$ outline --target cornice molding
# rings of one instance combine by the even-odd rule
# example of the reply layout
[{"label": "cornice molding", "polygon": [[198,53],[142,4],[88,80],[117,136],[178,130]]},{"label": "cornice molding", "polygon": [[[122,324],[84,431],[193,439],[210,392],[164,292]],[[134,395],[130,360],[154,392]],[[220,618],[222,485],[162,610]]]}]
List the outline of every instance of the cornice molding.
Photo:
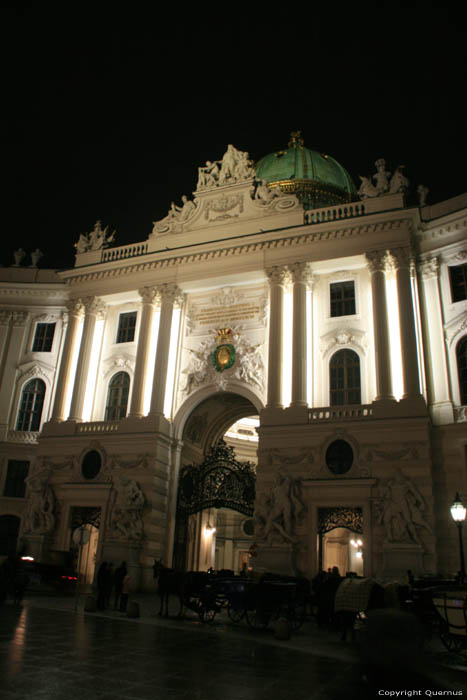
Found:
[{"label": "cornice molding", "polygon": [[174,268],[200,262],[208,262],[218,259],[283,248],[291,248],[323,241],[331,241],[351,238],[381,232],[401,229],[404,225],[408,225],[411,233],[414,228],[411,217],[404,217],[399,219],[389,220],[380,223],[355,225],[344,228],[317,231],[313,230],[303,233],[266,241],[262,240],[228,245],[211,250],[203,250],[197,253],[186,253],[149,262],[146,257],[138,263],[136,257],[131,264],[126,264],[120,267],[113,267],[105,269],[96,269],[86,272],[79,270],[67,272],[65,277],[70,285],[74,285],[91,281],[115,278],[143,272]]},{"label": "cornice molding", "polygon": [[450,234],[457,233],[463,230],[467,230],[467,218],[463,218],[460,220],[447,224],[441,225],[431,228],[419,228],[416,235],[417,239],[421,242],[438,239]]}]

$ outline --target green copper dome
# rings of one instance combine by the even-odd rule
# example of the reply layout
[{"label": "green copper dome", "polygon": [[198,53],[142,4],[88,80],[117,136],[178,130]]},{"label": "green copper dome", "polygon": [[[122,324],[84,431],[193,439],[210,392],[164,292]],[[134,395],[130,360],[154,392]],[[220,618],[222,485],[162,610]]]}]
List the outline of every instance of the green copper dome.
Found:
[{"label": "green copper dome", "polygon": [[306,148],[300,132],[292,132],[287,150],[278,151],[262,158],[255,164],[255,169],[258,180],[266,180],[270,187],[280,187],[283,192],[297,194],[306,209],[325,207],[352,201],[358,198],[356,187],[347,171],[332,157]]}]

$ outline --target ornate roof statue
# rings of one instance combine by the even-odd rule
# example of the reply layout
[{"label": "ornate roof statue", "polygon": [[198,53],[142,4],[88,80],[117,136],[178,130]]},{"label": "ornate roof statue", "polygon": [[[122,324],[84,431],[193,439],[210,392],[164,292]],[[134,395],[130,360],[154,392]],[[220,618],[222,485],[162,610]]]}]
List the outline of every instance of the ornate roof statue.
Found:
[{"label": "ornate roof statue", "polygon": [[[386,194],[393,194],[406,192],[409,186],[409,181],[402,172],[405,166],[401,165],[397,167],[393,174],[386,170],[386,163],[385,159],[381,158],[375,161],[375,166],[377,171],[371,178],[360,176],[361,184],[358,193],[361,199],[376,197]],[[372,180],[376,181],[374,186]]]},{"label": "ornate roof statue", "polygon": [[78,254],[105,248],[114,240],[116,232],[115,230],[109,234],[108,231],[109,227],[107,225],[103,230],[101,224],[102,223],[99,219],[94,226],[93,230],[91,232],[84,234],[80,234],[78,241],[75,245],[75,249]]},{"label": "ornate roof statue", "polygon": [[207,189],[250,179],[254,176],[253,164],[247,152],[240,151],[230,144],[221,160],[212,162],[207,161],[205,166],[198,168],[198,181],[196,191]]}]

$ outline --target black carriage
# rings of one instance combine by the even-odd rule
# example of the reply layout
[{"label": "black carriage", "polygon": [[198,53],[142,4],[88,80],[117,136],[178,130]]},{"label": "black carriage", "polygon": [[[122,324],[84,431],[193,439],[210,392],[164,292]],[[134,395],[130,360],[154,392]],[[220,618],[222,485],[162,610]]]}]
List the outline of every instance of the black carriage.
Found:
[{"label": "black carriage", "polygon": [[250,584],[247,579],[240,577],[234,577],[228,578],[200,572],[187,573],[188,580],[184,598],[184,605],[197,613],[203,622],[212,622],[218,612],[225,608],[230,619],[235,622],[241,620],[244,614],[244,609],[245,592]]},{"label": "black carriage", "polygon": [[433,595],[433,604],[440,617],[439,624],[439,631],[442,642],[449,651],[463,651],[467,650],[467,589],[461,590],[439,591]]},{"label": "black carriage", "polygon": [[296,630],[301,627],[306,618],[307,609],[310,599],[310,584],[306,578],[280,577],[266,573],[260,581],[246,590],[244,606],[247,623],[252,629],[264,629],[271,623],[282,617],[288,620],[292,628]]}]

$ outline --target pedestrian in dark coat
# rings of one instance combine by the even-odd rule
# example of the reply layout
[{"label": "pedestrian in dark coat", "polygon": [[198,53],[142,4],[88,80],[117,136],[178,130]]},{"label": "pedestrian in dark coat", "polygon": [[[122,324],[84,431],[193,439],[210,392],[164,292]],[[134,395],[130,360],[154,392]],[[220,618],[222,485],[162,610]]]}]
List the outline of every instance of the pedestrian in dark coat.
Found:
[{"label": "pedestrian in dark coat", "polygon": [[106,594],[108,582],[108,565],[106,561],[103,561],[100,566],[98,571],[97,578],[97,609],[101,610],[105,610],[105,604]]},{"label": "pedestrian in dark coat", "polygon": [[115,595],[114,608],[116,611],[119,606],[120,601],[120,597],[122,592],[123,581],[127,573],[126,563],[127,562],[123,561],[120,566],[116,569],[114,577],[114,585]]}]

